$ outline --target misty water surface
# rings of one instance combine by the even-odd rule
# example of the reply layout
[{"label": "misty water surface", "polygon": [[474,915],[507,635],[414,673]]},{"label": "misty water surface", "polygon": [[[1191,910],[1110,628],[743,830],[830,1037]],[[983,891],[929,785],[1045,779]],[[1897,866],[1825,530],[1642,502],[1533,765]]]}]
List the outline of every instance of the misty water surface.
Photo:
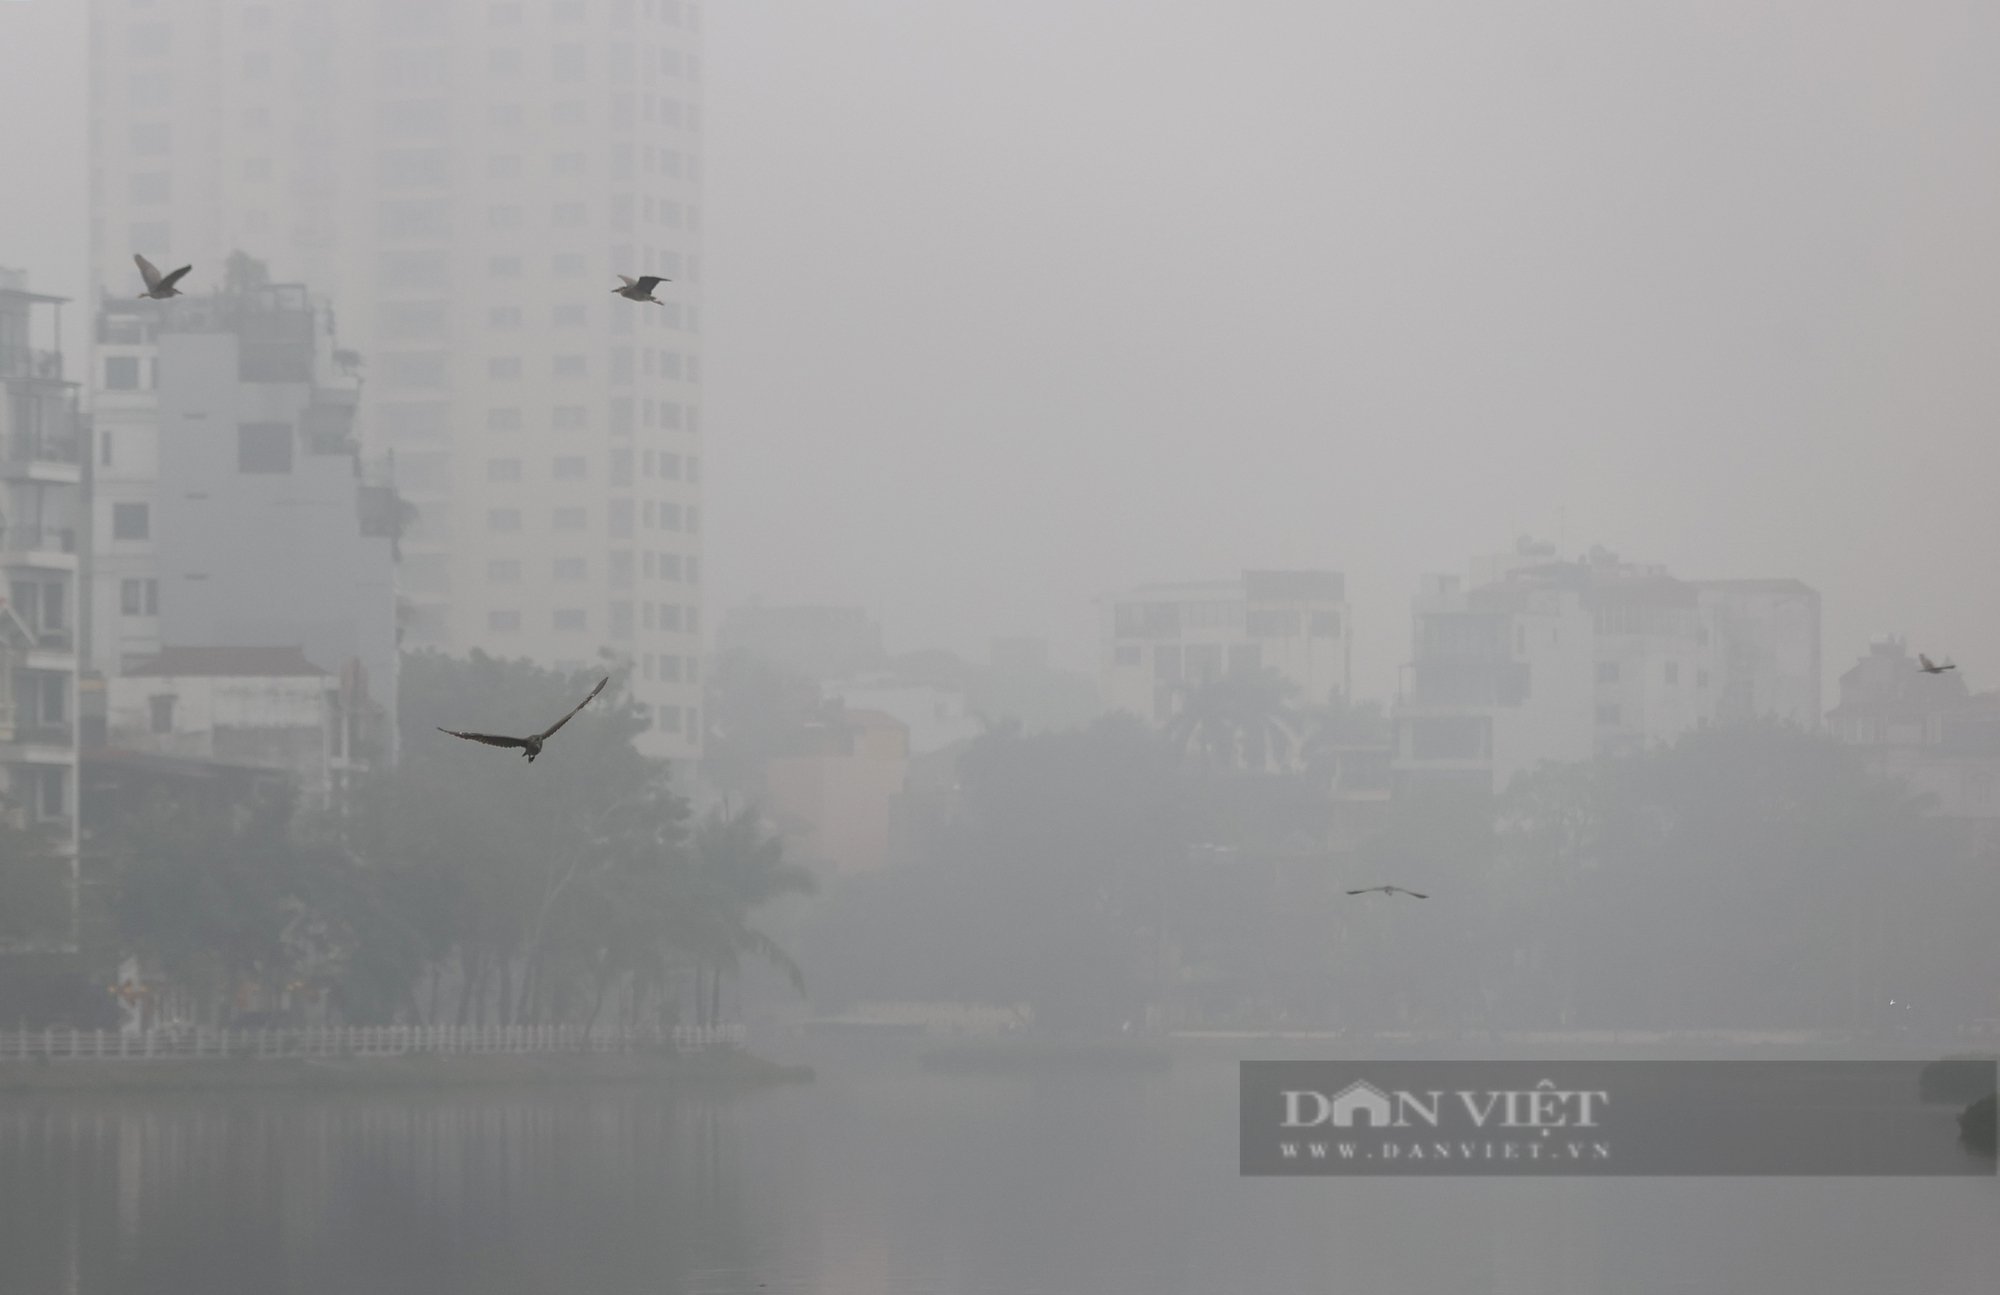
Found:
[{"label": "misty water surface", "polygon": [[2000,1184],[1990,1180],[1463,1180],[1366,1182],[1246,1180],[1236,1174],[1236,1066],[1218,1055],[1153,1076],[945,1077],[900,1061],[835,1062],[812,1084],[737,1098],[680,1098],[629,1088],[500,1094],[12,1101],[0,1111],[0,1242],[6,1291],[228,1295],[235,1292],[510,1295],[519,1292],[778,1292],[1003,1295],[1213,1295],[1218,1292],[1486,1292],[1515,1295],[1753,1291],[1821,1295],[1987,1291],[2000,1256]]}]

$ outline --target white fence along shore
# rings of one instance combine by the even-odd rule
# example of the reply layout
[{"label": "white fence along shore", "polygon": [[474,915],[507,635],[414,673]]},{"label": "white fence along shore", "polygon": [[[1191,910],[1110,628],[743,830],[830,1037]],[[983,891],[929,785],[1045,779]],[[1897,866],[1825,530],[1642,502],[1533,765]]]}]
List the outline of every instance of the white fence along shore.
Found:
[{"label": "white fence along shore", "polygon": [[408,1055],[571,1054],[697,1053],[713,1048],[741,1048],[746,1036],[742,1025],[632,1029],[562,1025],[513,1026],[411,1026],[223,1029],[200,1027],[164,1027],[141,1031],[55,1029],[0,1031],[0,1063],[45,1060],[52,1062],[383,1057]]}]

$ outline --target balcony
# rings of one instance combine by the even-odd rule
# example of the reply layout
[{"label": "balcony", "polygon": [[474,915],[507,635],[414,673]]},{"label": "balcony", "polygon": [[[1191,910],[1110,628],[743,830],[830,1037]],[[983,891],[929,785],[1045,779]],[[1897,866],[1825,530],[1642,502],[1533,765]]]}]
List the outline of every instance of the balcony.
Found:
[{"label": "balcony", "polygon": [[39,566],[57,570],[72,571],[76,569],[77,533],[74,529],[37,527],[6,524],[0,526],[0,563],[12,566]]},{"label": "balcony", "polygon": [[0,346],[0,380],[38,380],[63,381],[63,357],[59,351],[43,350],[20,346]]},{"label": "balcony", "polygon": [[38,481],[49,484],[80,484],[83,438],[78,432],[13,432],[0,439],[0,475],[8,479]]},{"label": "balcony", "polygon": [[76,747],[76,730],[74,724],[64,723],[54,724],[24,716],[11,721],[0,720],[0,763],[67,764],[74,758]]}]

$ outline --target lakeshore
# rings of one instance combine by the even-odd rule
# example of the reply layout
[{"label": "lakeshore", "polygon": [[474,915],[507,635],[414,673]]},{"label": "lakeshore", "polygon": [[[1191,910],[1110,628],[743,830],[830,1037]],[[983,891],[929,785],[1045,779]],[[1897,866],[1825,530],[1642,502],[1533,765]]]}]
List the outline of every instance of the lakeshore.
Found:
[{"label": "lakeshore", "polygon": [[709,1089],[742,1089],[813,1081],[812,1067],[781,1064],[736,1048],[718,1048],[690,1054],[642,1053],[405,1054],[331,1058],[312,1057],[168,1059],[133,1063],[91,1059],[0,1063],[0,1095],[39,1093],[116,1093],[230,1089],[265,1090],[435,1089],[584,1084],[661,1084]]}]

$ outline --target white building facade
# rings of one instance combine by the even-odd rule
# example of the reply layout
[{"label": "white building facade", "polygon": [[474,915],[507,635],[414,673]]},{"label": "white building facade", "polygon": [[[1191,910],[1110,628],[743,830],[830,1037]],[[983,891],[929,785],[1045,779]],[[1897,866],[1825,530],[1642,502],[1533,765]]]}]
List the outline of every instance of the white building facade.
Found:
[{"label": "white building facade", "polygon": [[111,750],[200,759],[220,764],[280,770],[289,775],[303,805],[322,810],[333,804],[339,787],[354,768],[355,720],[344,703],[339,679],[308,660],[297,648],[177,647],[108,681],[107,745]]},{"label": "white building facade", "polygon": [[1673,742],[1702,725],[1773,719],[1815,731],[1819,726],[1820,604],[1817,592],[1795,579],[1682,581],[1658,566],[1629,563],[1598,547],[1574,562],[1557,560],[1551,547],[1523,541],[1513,553],[1475,561],[1469,589],[1453,577],[1428,577],[1415,605],[1413,656],[1397,702],[1397,774],[1406,778],[1453,779],[1497,793],[1517,774],[1541,765],[1630,753]]},{"label": "white building facade", "polygon": [[1296,687],[1301,704],[1325,705],[1349,696],[1352,628],[1343,575],[1331,570],[1247,571],[1237,580],[1144,585],[1101,600],[1101,678],[1106,704],[1157,723],[1173,717],[1187,691],[1229,673],[1273,668]]},{"label": "white building facade", "polygon": [[[702,414],[700,394],[701,5],[691,0],[202,0],[137,12],[125,0],[93,0],[93,260],[98,287],[117,297],[136,292],[133,251],[168,267],[194,263],[184,291],[206,292],[236,249],[267,262],[274,279],[311,283],[335,303],[343,345],[360,353],[366,375],[359,426],[371,450],[395,450],[402,487],[418,511],[401,570],[408,643],[462,653],[474,647],[569,669],[611,652],[630,663],[632,688],[655,722],[640,744],[654,755],[693,758],[699,751]],[[613,297],[619,274],[665,274],[658,306]]]}]

